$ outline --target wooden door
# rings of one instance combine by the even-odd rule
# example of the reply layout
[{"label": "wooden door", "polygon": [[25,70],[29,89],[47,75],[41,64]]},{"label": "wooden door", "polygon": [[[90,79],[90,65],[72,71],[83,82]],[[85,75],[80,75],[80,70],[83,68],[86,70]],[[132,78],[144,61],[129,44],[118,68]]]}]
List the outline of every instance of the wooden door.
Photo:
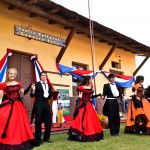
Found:
[{"label": "wooden door", "polygon": [[[9,57],[8,62],[8,68],[11,68],[12,67],[17,69],[17,81],[20,81],[22,84],[24,89],[25,89],[29,86],[32,81],[33,83],[33,63],[30,58],[32,56],[30,55],[23,54],[21,53],[16,53],[14,51],[11,57]],[[33,105],[33,101],[31,97],[30,96],[30,91],[29,93],[24,96],[25,95],[22,95],[24,99],[24,103],[26,107],[28,113],[28,117],[31,118],[31,113]]]}]

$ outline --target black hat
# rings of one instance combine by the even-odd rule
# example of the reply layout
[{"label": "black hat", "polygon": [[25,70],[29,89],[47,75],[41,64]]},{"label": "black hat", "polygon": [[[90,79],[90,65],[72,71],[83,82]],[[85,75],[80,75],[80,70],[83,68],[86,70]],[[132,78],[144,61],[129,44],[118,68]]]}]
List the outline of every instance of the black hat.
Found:
[{"label": "black hat", "polygon": [[108,75],[108,79],[113,78],[115,78],[115,75],[112,73]]}]

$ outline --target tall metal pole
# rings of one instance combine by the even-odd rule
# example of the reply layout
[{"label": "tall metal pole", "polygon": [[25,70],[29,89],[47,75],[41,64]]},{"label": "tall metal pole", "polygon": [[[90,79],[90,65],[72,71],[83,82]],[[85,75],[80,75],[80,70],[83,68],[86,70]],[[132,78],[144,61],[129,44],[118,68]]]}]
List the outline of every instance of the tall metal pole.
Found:
[{"label": "tall metal pole", "polygon": [[[93,73],[95,73],[94,63],[95,53],[94,48],[94,44],[93,40],[94,42],[93,37],[94,39],[93,34],[93,24],[91,20],[90,11],[90,4],[89,0],[88,1],[88,8],[89,16],[89,20],[90,34],[90,39],[91,45],[90,43],[91,47],[92,61],[92,65]],[[94,79],[94,89],[96,95],[96,86],[95,77]]]}]

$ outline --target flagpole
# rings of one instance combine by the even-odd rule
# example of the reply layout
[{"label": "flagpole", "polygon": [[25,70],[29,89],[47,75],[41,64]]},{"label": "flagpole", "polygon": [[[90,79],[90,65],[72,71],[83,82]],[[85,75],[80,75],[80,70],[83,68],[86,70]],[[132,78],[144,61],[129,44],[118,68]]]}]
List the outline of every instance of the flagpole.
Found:
[{"label": "flagpole", "polygon": [[[93,40],[94,42],[93,37],[94,39],[93,34],[93,24],[90,18],[90,5],[89,0],[88,1],[88,6],[89,16],[89,20],[90,34],[90,41],[91,45],[90,43],[91,47],[92,61],[92,67],[93,73],[95,73],[94,62],[95,53],[94,48],[94,44]],[[96,86],[95,77],[94,79],[94,89],[96,95]]]}]

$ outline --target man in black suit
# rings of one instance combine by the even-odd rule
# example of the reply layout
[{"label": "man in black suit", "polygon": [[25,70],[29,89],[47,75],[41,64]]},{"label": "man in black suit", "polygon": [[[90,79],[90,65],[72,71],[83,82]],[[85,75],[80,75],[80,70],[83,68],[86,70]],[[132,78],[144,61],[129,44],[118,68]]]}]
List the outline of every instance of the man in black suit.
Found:
[{"label": "man in black suit", "polygon": [[31,87],[32,90],[30,96],[33,97],[35,96],[34,110],[35,118],[35,140],[38,142],[39,146],[42,142],[41,136],[42,136],[41,126],[42,122],[44,122],[45,130],[44,134],[43,141],[48,142],[50,142],[51,124],[52,120],[50,110],[50,106],[48,102],[48,101],[51,97],[52,93],[51,87],[46,81],[47,77],[47,73],[43,71],[43,72],[40,73],[40,81],[35,83]]},{"label": "man in black suit", "polygon": [[107,116],[108,117],[110,132],[111,136],[117,136],[119,135],[120,125],[119,107],[118,99],[119,97],[119,91],[115,83],[114,82],[115,78],[114,74],[110,74],[109,73],[108,78],[110,82],[111,83],[105,84],[104,83],[103,92],[103,96],[106,97],[107,95],[107,98],[103,108],[103,114]]}]

